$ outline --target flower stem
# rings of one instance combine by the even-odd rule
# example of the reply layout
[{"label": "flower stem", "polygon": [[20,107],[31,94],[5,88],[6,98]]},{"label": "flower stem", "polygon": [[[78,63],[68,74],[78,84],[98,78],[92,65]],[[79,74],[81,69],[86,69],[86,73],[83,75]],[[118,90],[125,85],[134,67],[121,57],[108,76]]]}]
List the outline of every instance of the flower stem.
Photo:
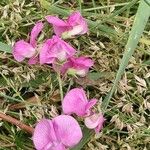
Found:
[{"label": "flower stem", "polygon": [[62,82],[60,73],[57,73],[58,77],[59,87],[60,91],[61,101],[63,100],[63,93]]},{"label": "flower stem", "polygon": [[16,119],[10,116],[0,112],[0,118],[5,121],[9,122],[17,126],[23,130],[27,131],[29,133],[33,134],[34,129],[31,127]]}]

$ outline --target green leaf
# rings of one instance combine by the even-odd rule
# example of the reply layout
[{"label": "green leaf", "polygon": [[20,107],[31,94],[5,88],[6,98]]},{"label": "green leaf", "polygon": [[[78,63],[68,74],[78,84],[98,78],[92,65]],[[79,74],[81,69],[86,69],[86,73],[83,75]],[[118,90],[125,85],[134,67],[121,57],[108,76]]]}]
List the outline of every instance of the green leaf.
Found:
[{"label": "green leaf", "polygon": [[113,18],[115,16],[120,14],[126,10],[127,9],[131,8],[138,0],[132,0],[132,1],[120,9],[116,11],[116,12],[109,16],[109,18]]},{"label": "green leaf", "polygon": [[125,50],[123,57],[120,63],[119,70],[118,69],[117,73],[113,86],[111,90],[105,98],[102,104],[102,108],[105,112],[111,99],[113,94],[117,87],[117,85],[122,76],[129,61],[131,57],[134,52],[135,48],[136,48],[139,41],[146,25],[150,15],[150,8],[148,4],[143,0],[140,1],[139,7],[136,14],[132,29],[131,30]]},{"label": "green leaf", "polygon": [[85,144],[91,139],[91,136],[95,133],[91,130],[86,128],[84,128],[82,132],[83,132],[83,137],[79,144],[70,150],[78,150],[82,149]]},{"label": "green leaf", "polygon": [[111,72],[92,72],[88,74],[89,79],[93,80],[97,80],[104,77],[107,79],[111,79],[113,77],[113,73]]},{"label": "green leaf", "polygon": [[7,53],[11,53],[12,51],[12,47],[11,46],[4,43],[0,42],[0,51],[7,52]]}]

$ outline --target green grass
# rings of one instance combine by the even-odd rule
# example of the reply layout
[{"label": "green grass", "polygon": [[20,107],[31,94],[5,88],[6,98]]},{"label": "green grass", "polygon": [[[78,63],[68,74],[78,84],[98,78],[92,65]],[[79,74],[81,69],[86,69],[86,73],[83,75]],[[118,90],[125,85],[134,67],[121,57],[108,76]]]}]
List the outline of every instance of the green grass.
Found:
[{"label": "green grass", "polygon": [[[37,1],[32,1],[2,0],[0,3],[0,11],[2,15],[0,22],[1,23],[0,30],[0,74],[0,111],[4,112],[23,121],[27,124],[34,126],[37,120],[41,119],[43,116],[51,118],[56,114],[61,111],[60,106],[60,95],[58,90],[59,86],[56,76],[48,66],[29,66],[26,62],[20,63],[14,61],[11,52],[11,46],[17,39],[28,38],[28,33],[32,27],[35,21],[43,20],[45,15],[51,14],[66,17],[71,11],[80,10],[87,20],[89,24],[90,31],[88,35],[83,36],[73,40],[72,44],[75,46],[82,55],[90,56],[94,59],[95,63],[87,79],[68,82],[68,79],[63,80],[63,91],[66,92],[69,86],[74,87],[78,87],[83,86],[86,91],[90,94],[90,98],[95,97],[100,100],[96,109],[102,109],[105,113],[106,121],[103,129],[101,133],[95,136],[84,128],[85,137],[75,149],[91,150],[120,149],[124,150],[128,149],[139,150],[143,149],[148,150],[150,134],[149,125],[149,113],[150,105],[149,101],[150,97],[150,78],[149,69],[150,47],[149,32],[150,24],[148,20],[150,9],[148,0],[126,0],[123,2],[120,0],[109,1],[101,0],[93,0],[84,2],[80,0],[76,1],[47,1],[43,0]],[[31,135],[24,132],[7,122],[0,121],[0,149],[5,150],[10,149],[14,150],[18,149],[29,150],[33,149]],[[36,97],[40,100],[38,102],[29,106],[11,110],[8,106],[28,101],[32,97]],[[46,26],[42,36],[49,37],[52,35],[52,30],[49,30],[50,26]]]}]

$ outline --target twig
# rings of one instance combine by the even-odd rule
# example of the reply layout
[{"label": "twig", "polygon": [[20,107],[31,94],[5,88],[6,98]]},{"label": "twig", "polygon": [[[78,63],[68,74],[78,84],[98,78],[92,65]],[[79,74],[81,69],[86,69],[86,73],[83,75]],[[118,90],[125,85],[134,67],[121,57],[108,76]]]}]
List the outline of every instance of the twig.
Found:
[{"label": "twig", "polygon": [[34,129],[31,127],[16,119],[10,116],[0,112],[0,118],[2,118],[2,120],[9,122],[17,126],[23,130],[24,130],[29,133],[32,134],[33,134]]}]

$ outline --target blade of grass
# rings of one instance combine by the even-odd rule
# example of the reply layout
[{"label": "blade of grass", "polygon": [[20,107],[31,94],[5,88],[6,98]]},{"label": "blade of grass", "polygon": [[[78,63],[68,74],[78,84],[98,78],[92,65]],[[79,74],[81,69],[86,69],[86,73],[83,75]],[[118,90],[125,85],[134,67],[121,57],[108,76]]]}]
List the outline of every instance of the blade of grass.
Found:
[{"label": "blade of grass", "polygon": [[102,104],[102,107],[103,111],[107,111],[106,110],[114,92],[116,90],[117,86],[118,83],[121,78],[121,77],[125,70],[126,66],[127,66],[130,59],[138,43],[146,25],[150,15],[150,9],[149,5],[146,4],[144,0],[141,0],[140,4],[139,5],[138,10],[136,14],[132,29],[128,39],[123,57],[120,64],[119,69],[117,72],[117,73],[113,86],[111,90],[105,98]]},{"label": "blade of grass", "polygon": [[7,52],[7,53],[11,53],[12,50],[11,46],[8,45],[4,43],[0,42],[0,51]]},{"label": "blade of grass", "polygon": [[132,1],[120,9],[115,12],[111,15],[108,17],[111,18],[122,13],[123,12],[127,9],[131,8],[137,1],[138,1],[140,0],[134,0]]},{"label": "blade of grass", "polygon": [[2,93],[0,93],[0,97],[3,97],[10,100],[18,102],[22,102],[22,100],[11,97]]},{"label": "blade of grass", "polygon": [[78,0],[79,8],[80,8],[80,12],[82,12],[82,4],[81,0]]},{"label": "blade of grass", "polygon": [[127,3],[122,3],[111,5],[106,6],[102,6],[91,8],[84,9],[84,11],[91,11],[95,10],[104,9],[112,7],[123,6],[129,4],[129,2],[125,2]]},{"label": "blade of grass", "polygon": [[150,7],[150,1],[148,0],[144,0],[146,4],[147,3]]},{"label": "blade of grass", "polygon": [[[95,0],[92,0],[93,8],[97,7],[96,6]],[[98,11],[94,10],[95,13],[98,13],[96,12]]]}]

